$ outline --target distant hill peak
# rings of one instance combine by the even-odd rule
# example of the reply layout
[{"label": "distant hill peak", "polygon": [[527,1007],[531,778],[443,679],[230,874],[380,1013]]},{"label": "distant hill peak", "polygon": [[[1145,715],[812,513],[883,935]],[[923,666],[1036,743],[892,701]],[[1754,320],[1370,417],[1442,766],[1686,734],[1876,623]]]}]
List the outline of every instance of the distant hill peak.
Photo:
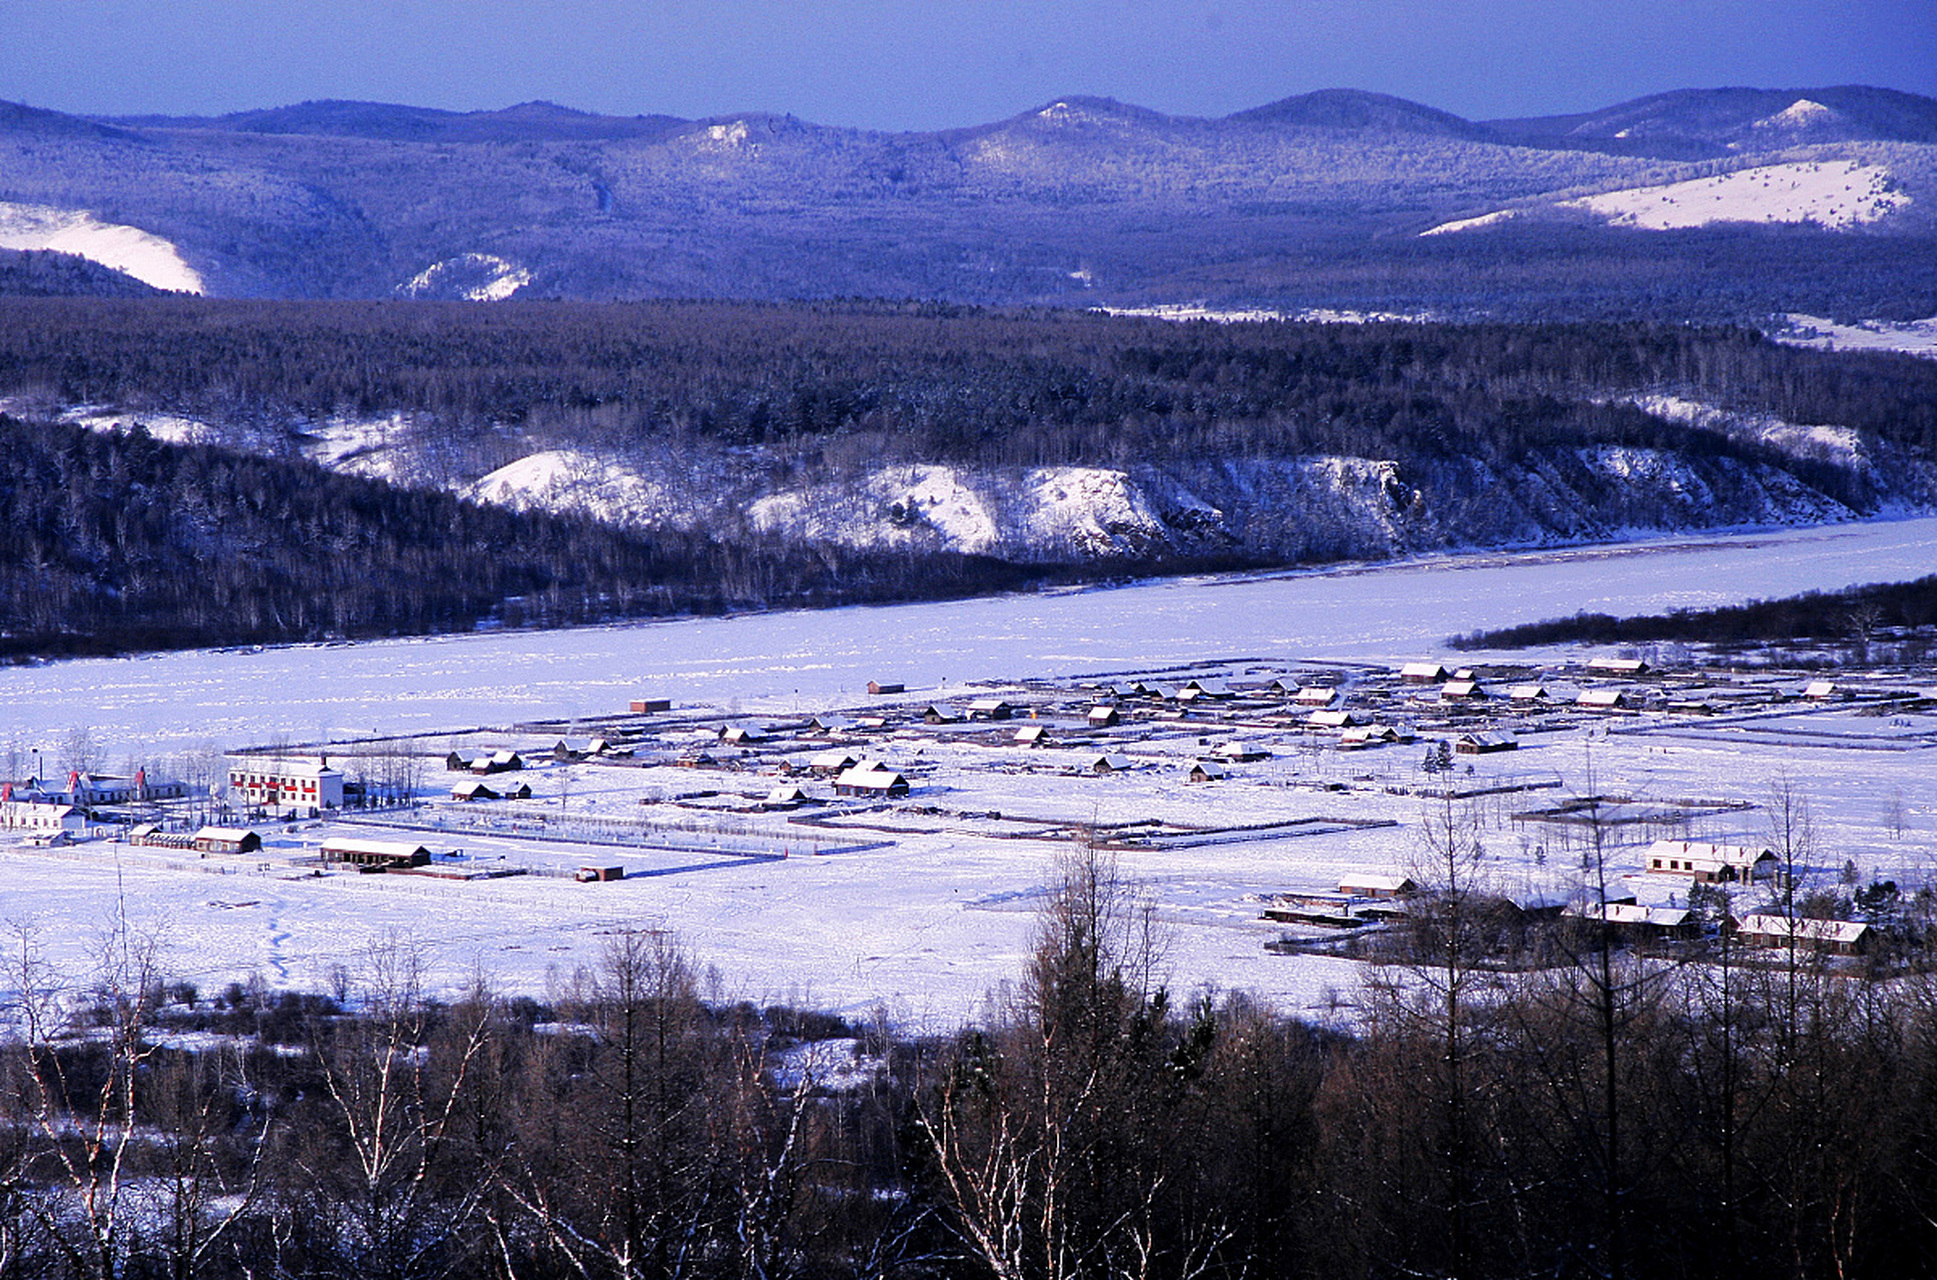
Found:
[{"label": "distant hill peak", "polygon": [[1459,116],[1400,97],[1352,89],[1324,89],[1291,97],[1224,117],[1233,122],[1368,132],[1404,133],[1467,138],[1488,137],[1487,129]]}]

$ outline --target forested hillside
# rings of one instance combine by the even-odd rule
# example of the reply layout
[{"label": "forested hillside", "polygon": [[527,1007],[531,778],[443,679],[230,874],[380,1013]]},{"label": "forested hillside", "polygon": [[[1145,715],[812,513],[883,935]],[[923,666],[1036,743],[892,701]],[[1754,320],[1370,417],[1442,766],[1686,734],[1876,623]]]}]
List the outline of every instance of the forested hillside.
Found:
[{"label": "forested hillside", "polygon": [[486,618],[562,623],[649,613],[950,594],[1043,579],[1381,557],[1429,549],[1590,541],[1636,530],[1843,520],[1937,505],[1937,364],[1908,357],[1784,348],[1749,330],[1650,326],[1179,324],[1090,313],[985,311],[930,304],[239,303],[175,297],[142,300],[0,299],[0,395],[18,418],[81,418],[116,435],[11,425],[7,531],[16,581],[5,608],[11,652],[56,652],[467,628]]},{"label": "forested hillside", "polygon": [[996,589],[1026,581],[1017,570],[946,555],[893,560],[750,537],[731,542],[674,533],[648,538],[583,521],[483,506],[446,494],[329,473],[310,463],[159,443],[138,428],[125,434],[25,423],[0,414],[0,657],[60,656],[199,646],[470,630],[479,625],[560,625],[689,612],[935,596]]}]

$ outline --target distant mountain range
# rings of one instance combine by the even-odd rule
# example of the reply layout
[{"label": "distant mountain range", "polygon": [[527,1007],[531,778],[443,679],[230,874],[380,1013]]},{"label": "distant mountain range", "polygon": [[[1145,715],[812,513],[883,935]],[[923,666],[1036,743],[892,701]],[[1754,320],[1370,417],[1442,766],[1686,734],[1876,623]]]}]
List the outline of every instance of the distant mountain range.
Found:
[{"label": "distant mountain range", "polygon": [[[330,100],[216,117],[83,118],[0,102],[0,250],[76,254],[154,287],[249,297],[919,297],[972,303],[1139,306],[1169,303],[1521,316],[1639,315],[1738,320],[1781,311],[1906,317],[1937,314],[1937,99],[1855,85],[1847,88],[1681,90],[1574,116],[1475,122],[1404,99],[1349,90],[1311,92],[1217,119],[1170,116],[1107,99],[1067,97],[994,124],[926,133],[874,133],[761,114],[700,119],[598,116],[543,102],[469,113]],[[58,288],[61,273],[0,257],[0,291]],[[96,276],[72,273],[88,292],[107,288]]]}]

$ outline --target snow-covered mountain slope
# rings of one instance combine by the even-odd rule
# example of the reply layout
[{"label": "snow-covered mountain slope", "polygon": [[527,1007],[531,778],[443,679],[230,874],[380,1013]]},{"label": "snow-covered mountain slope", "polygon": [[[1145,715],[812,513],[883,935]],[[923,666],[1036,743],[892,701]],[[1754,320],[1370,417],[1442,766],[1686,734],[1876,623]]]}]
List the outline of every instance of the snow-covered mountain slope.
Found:
[{"label": "snow-covered mountain slope", "polygon": [[1561,209],[1577,209],[1605,219],[1612,225],[1662,230],[1703,226],[1724,222],[1815,224],[1826,228],[1846,230],[1879,220],[1910,203],[1909,197],[1895,189],[1888,168],[1852,160],[1762,165],[1725,174],[1664,185],[1610,192],[1559,203]]},{"label": "snow-covered mountain slope", "polygon": [[1855,159],[1825,159],[1758,166],[1670,183],[1617,190],[1520,209],[1505,209],[1437,224],[1420,234],[1434,235],[1482,228],[1535,212],[1583,214],[1612,226],[1658,231],[1693,228],[1725,223],[1810,225],[1842,232],[1877,223],[1913,203],[1886,166]]},{"label": "snow-covered mountain slope", "polygon": [[136,227],[105,222],[86,211],[43,206],[0,202],[0,248],[19,250],[51,250],[82,257],[160,289],[198,294],[204,291],[203,276],[185,261],[178,247],[166,239]]}]

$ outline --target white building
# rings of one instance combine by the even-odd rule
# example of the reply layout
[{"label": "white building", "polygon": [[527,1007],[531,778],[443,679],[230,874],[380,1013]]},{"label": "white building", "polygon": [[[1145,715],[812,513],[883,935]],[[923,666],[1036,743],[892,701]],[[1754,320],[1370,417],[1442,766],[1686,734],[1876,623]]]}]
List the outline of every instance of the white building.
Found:
[{"label": "white building", "polygon": [[0,829],[23,832],[37,836],[62,835],[77,836],[85,833],[85,818],[80,810],[71,805],[28,801],[0,801]]},{"label": "white building", "polygon": [[344,774],[329,765],[327,757],[313,759],[259,755],[232,755],[227,757],[230,795],[236,802],[252,807],[316,810],[342,807]]}]

